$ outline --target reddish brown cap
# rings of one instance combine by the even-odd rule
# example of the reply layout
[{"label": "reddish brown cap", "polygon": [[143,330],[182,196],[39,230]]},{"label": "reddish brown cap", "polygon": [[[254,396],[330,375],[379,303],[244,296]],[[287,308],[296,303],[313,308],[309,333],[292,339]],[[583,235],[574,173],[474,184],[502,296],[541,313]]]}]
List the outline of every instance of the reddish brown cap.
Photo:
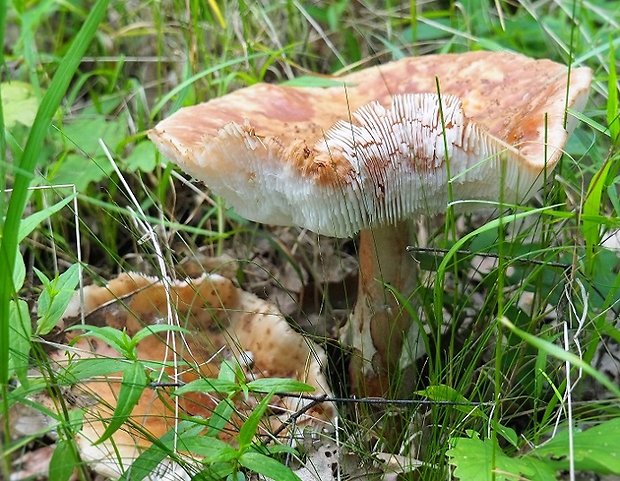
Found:
[{"label": "reddish brown cap", "polygon": [[[302,226],[319,233],[346,237],[364,228],[397,221],[418,213],[444,212],[448,201],[448,169],[452,180],[453,200],[498,200],[502,189],[504,202],[524,201],[539,187],[543,171],[556,165],[573,124],[569,115],[567,130],[563,127],[566,107],[581,111],[585,103],[592,75],[588,68],[573,69],[569,80],[567,67],[548,60],[536,60],[510,53],[475,52],[408,58],[333,79],[342,82],[342,86],[311,88],[258,84],[196,106],[184,108],[154,127],[149,136],[166,156],[221,195],[241,216],[263,223]],[[502,158],[506,160],[504,179],[500,180]],[[441,86],[437,93],[436,78]]]}]

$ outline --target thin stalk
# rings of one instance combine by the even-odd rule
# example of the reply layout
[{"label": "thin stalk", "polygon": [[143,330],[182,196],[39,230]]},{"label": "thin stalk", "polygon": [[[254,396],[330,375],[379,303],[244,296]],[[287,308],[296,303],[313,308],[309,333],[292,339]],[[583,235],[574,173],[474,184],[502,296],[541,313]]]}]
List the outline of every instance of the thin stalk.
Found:
[{"label": "thin stalk", "polygon": [[[451,171],[451,160],[449,156],[449,150],[448,141],[446,135],[446,126],[443,108],[439,78],[435,76],[436,89],[439,102],[439,110],[444,148],[447,179],[448,206],[446,212],[444,231],[444,246],[447,247],[450,237],[455,240],[457,236],[454,209],[452,205],[454,198]],[[457,324],[452,321],[452,333],[450,337],[450,342],[448,359],[454,359],[454,342],[456,335]],[[441,351],[442,347],[440,342],[441,334],[442,322],[436,320],[438,329],[437,331],[436,360],[441,359]],[[453,363],[448,364],[447,384],[452,387],[453,381]],[[458,291],[458,284],[455,284],[453,294],[454,294],[453,305],[455,308],[459,305]],[[456,262],[454,265],[454,278],[456,283],[458,283],[458,268]]]},{"label": "thin stalk", "polygon": [[[8,378],[8,355],[9,321],[8,316],[9,302],[7,299],[6,303],[0,302],[0,394],[2,405],[2,412],[3,424],[1,428],[4,435],[0,446],[6,446],[10,443],[9,420],[8,390],[6,381],[1,380]],[[5,197],[7,162],[7,150],[2,102],[1,87],[0,90],[0,240],[3,236],[5,205]],[[0,0],[0,45],[4,45],[4,37],[7,5],[5,0]],[[4,448],[0,456],[0,478],[8,480],[10,472],[10,462],[9,457],[4,455]],[[0,47],[0,72],[4,72],[4,49]],[[5,271],[4,277],[8,277],[9,273]]]},{"label": "thin stalk", "polygon": [[417,0],[410,0],[410,23],[412,34],[412,51],[414,55],[417,55],[418,45],[417,47],[418,39],[418,32],[417,9]]},{"label": "thin stalk", "polygon": [[218,257],[223,254],[224,246],[224,241],[226,233],[225,230],[225,206],[224,199],[218,197],[216,201],[217,205],[217,212],[218,232],[219,236],[218,237],[216,253]]},{"label": "thin stalk", "polygon": [[[6,157],[7,149],[4,121],[4,117],[1,91],[0,87],[0,193],[3,193],[6,186],[6,171],[7,159]],[[0,44],[4,46],[4,39],[6,15],[6,0],[0,0]],[[4,49],[0,49],[0,79],[2,79],[5,68]],[[0,195],[0,214],[4,214],[4,195]],[[2,231],[2,215],[0,215],[0,234]]]},{"label": "thin stalk", "polygon": [[567,84],[566,91],[565,104],[563,122],[563,126],[566,130],[567,125],[568,111],[568,107],[570,88],[570,82],[572,70],[572,65],[574,57],[574,43],[576,24],[576,9],[578,0],[573,0],[571,20],[571,26],[569,44],[569,51],[567,78]]},{"label": "thin stalk", "polygon": [[[504,298],[505,270],[508,265],[504,257],[504,244],[505,242],[503,224],[504,186],[506,166],[506,160],[502,159],[500,165],[500,182],[499,209],[500,215],[498,221],[498,264],[497,271],[498,275],[497,282],[497,305],[496,332],[494,378],[494,392],[493,425],[498,426],[500,418],[500,405],[502,378],[502,361],[503,345],[502,341],[503,331],[502,324],[500,321],[504,314]],[[491,429],[491,439],[493,440],[492,459],[492,480],[496,480],[496,458],[497,434],[495,429]]]}]

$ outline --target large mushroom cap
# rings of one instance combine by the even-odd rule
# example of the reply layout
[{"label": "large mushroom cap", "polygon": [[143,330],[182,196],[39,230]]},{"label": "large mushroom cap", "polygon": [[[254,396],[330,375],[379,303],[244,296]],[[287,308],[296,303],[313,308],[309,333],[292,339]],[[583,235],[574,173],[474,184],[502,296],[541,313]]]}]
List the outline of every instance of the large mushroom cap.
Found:
[{"label": "large mushroom cap", "polygon": [[[592,72],[586,68],[573,69],[570,74],[564,65],[509,53],[473,52],[408,58],[337,78],[343,85],[324,88],[309,88],[258,84],[196,106],[183,109],[158,124],[149,135],[164,154],[228,201],[240,215],[255,221],[272,224],[303,226],[321,234],[346,237],[364,228],[397,221],[416,213],[433,213],[445,210],[448,199],[448,169],[452,180],[453,199],[498,200],[517,202],[528,198],[538,186],[544,170],[556,165],[573,124],[570,120],[564,129],[566,106],[579,111],[585,105]],[[436,78],[441,86],[437,93]]]}]

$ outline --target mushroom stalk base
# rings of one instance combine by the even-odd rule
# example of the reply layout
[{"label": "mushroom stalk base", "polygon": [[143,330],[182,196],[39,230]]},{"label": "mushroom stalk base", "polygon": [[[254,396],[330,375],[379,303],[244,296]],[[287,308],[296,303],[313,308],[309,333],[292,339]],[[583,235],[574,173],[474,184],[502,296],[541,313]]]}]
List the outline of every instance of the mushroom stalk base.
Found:
[{"label": "mushroom stalk base", "polygon": [[347,323],[341,331],[341,341],[355,350],[350,366],[350,372],[353,388],[356,394],[364,396],[380,396],[389,395],[390,381],[394,376],[398,368],[404,340],[411,325],[410,317],[387,287],[387,285],[407,299],[416,287],[417,266],[406,250],[410,242],[410,230],[408,222],[401,222],[395,225],[387,225],[361,231],[359,243],[359,275],[358,296],[356,305]]}]

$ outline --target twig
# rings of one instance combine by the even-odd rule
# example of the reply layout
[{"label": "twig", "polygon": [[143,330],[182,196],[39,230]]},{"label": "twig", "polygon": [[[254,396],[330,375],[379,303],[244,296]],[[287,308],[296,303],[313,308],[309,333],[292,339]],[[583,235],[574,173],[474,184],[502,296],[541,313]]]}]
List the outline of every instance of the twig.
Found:
[{"label": "twig", "polygon": [[[288,419],[283,423],[272,433],[275,438],[290,425],[295,423],[298,418],[317,405],[327,400],[328,396],[325,394],[317,397],[305,406],[290,415]],[[303,398],[300,396],[296,396],[294,397]]]}]

